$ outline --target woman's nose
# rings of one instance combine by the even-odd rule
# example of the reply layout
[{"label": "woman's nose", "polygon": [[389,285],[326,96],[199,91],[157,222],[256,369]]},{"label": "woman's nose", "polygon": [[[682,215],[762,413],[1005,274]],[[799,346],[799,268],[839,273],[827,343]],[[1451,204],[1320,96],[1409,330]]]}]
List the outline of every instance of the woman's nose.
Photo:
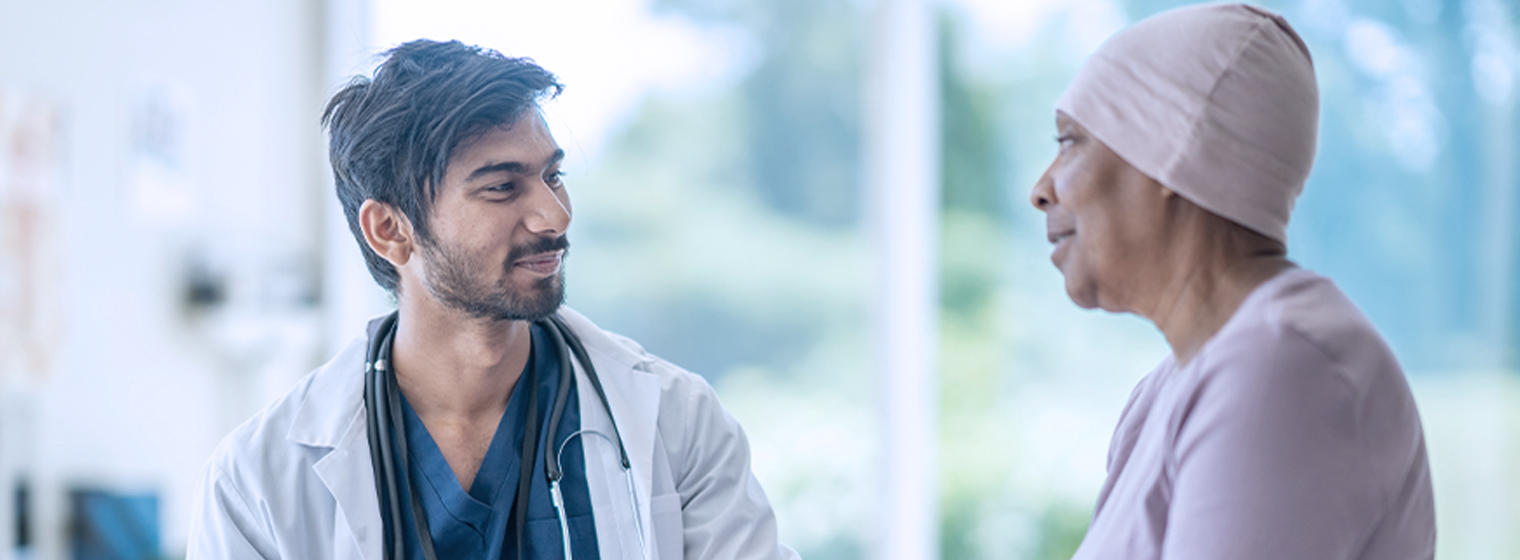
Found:
[{"label": "woman's nose", "polygon": [[1048,169],[1036,182],[1030,192],[1030,202],[1037,210],[1046,211],[1050,205],[1055,204],[1055,191],[1050,171]]}]

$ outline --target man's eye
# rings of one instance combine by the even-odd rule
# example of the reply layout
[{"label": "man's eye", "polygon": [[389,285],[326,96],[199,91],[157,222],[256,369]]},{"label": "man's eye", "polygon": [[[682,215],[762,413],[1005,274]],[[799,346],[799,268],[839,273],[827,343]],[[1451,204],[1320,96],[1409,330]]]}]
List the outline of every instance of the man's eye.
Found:
[{"label": "man's eye", "polygon": [[1058,144],[1064,146],[1074,141],[1075,137],[1072,135],[1066,134],[1068,135],[1061,135],[1056,137],[1055,140]]},{"label": "man's eye", "polygon": [[515,183],[510,182],[500,184],[489,187],[488,190],[492,192],[510,192],[516,189]]},{"label": "man's eye", "polygon": [[546,175],[545,178],[546,183],[552,186],[558,186],[562,184],[565,173],[566,172],[557,170]]}]

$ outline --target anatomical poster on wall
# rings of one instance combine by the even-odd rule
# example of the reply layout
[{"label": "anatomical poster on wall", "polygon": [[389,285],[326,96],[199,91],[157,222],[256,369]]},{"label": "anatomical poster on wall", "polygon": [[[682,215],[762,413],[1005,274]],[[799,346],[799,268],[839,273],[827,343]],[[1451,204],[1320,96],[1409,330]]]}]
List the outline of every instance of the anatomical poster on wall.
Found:
[{"label": "anatomical poster on wall", "polygon": [[32,383],[51,372],[59,337],[62,314],[60,293],[61,243],[58,228],[62,173],[61,113],[56,103],[0,88],[0,350],[0,389]]}]

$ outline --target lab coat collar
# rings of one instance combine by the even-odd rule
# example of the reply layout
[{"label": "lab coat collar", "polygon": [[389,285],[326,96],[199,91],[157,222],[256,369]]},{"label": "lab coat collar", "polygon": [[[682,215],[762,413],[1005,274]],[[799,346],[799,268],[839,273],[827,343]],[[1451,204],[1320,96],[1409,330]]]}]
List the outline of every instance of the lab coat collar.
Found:
[{"label": "lab coat collar", "polygon": [[605,369],[621,373],[627,370],[640,369],[640,365],[654,361],[648,354],[620,343],[587,318],[568,307],[561,307],[558,312],[560,316],[580,338],[598,371]]},{"label": "lab coat collar", "polygon": [[[315,374],[287,436],[288,441],[310,446],[334,448],[342,441],[355,419],[363,420],[363,367],[369,339],[376,331],[383,316],[371,320],[367,326],[365,336],[352,339],[338,355],[322,366]],[[622,418],[624,409],[642,408],[631,403],[608,383],[616,384],[625,378],[624,372],[641,370],[640,366],[654,358],[619,343],[584,316],[568,307],[561,307],[559,314],[580,338],[597,369],[607,375],[603,382],[617,418]],[[647,407],[651,413],[657,413],[657,407]]]},{"label": "lab coat collar", "polygon": [[[316,371],[287,434],[288,441],[308,446],[334,448],[344,439],[354,421],[363,422],[363,408],[362,395],[364,382],[363,367],[368,336],[354,338],[333,358]],[[371,321],[370,331],[374,330],[376,321]]]},{"label": "lab coat collar", "polygon": [[[369,322],[366,335],[351,340],[342,351],[315,372],[286,438],[296,444],[331,449],[313,467],[334,497],[364,558],[378,559],[383,552],[383,531],[370,456],[362,395],[364,382],[363,367],[369,338],[377,328],[379,318]],[[558,313],[581,340],[598,373],[632,464],[644,541],[652,546],[652,523],[650,507],[652,464],[661,393],[659,377],[646,365],[655,359],[630,341],[616,339],[570,308],[562,307]],[[612,505],[613,496],[626,496],[621,472],[609,472],[588,463],[588,469],[599,472],[593,494],[607,498],[593,504],[603,556],[610,559],[623,550],[636,550],[637,530],[625,516],[626,505]],[[594,392],[582,391],[579,396],[582,410],[602,407]],[[619,545],[614,545],[612,535],[603,534],[604,521],[617,528]],[[586,382],[580,363],[574,364],[578,375]]]}]

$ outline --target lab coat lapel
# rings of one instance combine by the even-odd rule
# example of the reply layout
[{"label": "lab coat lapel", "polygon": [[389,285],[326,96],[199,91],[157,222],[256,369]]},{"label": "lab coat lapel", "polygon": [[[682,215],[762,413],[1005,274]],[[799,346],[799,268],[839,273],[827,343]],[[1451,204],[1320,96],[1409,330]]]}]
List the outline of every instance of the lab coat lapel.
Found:
[{"label": "lab coat lapel", "polygon": [[[339,521],[334,527],[346,526],[362,559],[379,560],[383,554],[383,528],[370,457],[366,424],[362,413],[354,419],[350,428],[336,447],[313,466],[319,478],[333,495],[337,503]],[[339,554],[348,547],[335,546],[335,554]]]},{"label": "lab coat lapel", "polygon": [[316,374],[287,436],[288,440],[307,446],[331,448],[330,452],[315,463],[312,468],[334,498],[337,504],[333,553],[335,559],[351,560],[380,560],[383,555],[383,530],[371,461],[365,412],[362,400],[365,339],[356,339]]},{"label": "lab coat lapel", "polygon": [[[601,556],[604,560],[641,558],[641,540],[651,559],[655,554],[650,508],[653,458],[661,393],[659,376],[639,367],[650,359],[619,343],[578,313],[563,307],[560,313],[581,340],[597,371],[632,465],[639,522],[633,520],[624,472],[620,466],[615,445],[595,437],[584,439],[587,476]],[[354,547],[339,546],[345,535],[335,535],[334,556],[342,560],[380,560],[383,555],[383,530],[371,461],[363,401],[363,366],[366,338],[357,339],[318,372],[286,439],[299,444],[332,449],[312,467],[337,502],[338,529],[347,529]],[[582,429],[594,430],[613,436],[613,427],[581,364],[575,363]]]},{"label": "lab coat lapel", "polygon": [[[562,308],[560,314],[581,340],[597,371],[632,466],[639,521],[635,523],[629,501],[626,477],[619,463],[615,445],[596,438],[584,438],[586,465],[601,558],[608,560],[617,558],[640,559],[642,546],[653,558],[654,546],[650,507],[652,462],[661,393],[659,377],[639,367],[647,358],[618,343],[584,317],[567,308]],[[612,437],[613,430],[603,406],[581,364],[575,363],[582,429],[600,431]]]}]

